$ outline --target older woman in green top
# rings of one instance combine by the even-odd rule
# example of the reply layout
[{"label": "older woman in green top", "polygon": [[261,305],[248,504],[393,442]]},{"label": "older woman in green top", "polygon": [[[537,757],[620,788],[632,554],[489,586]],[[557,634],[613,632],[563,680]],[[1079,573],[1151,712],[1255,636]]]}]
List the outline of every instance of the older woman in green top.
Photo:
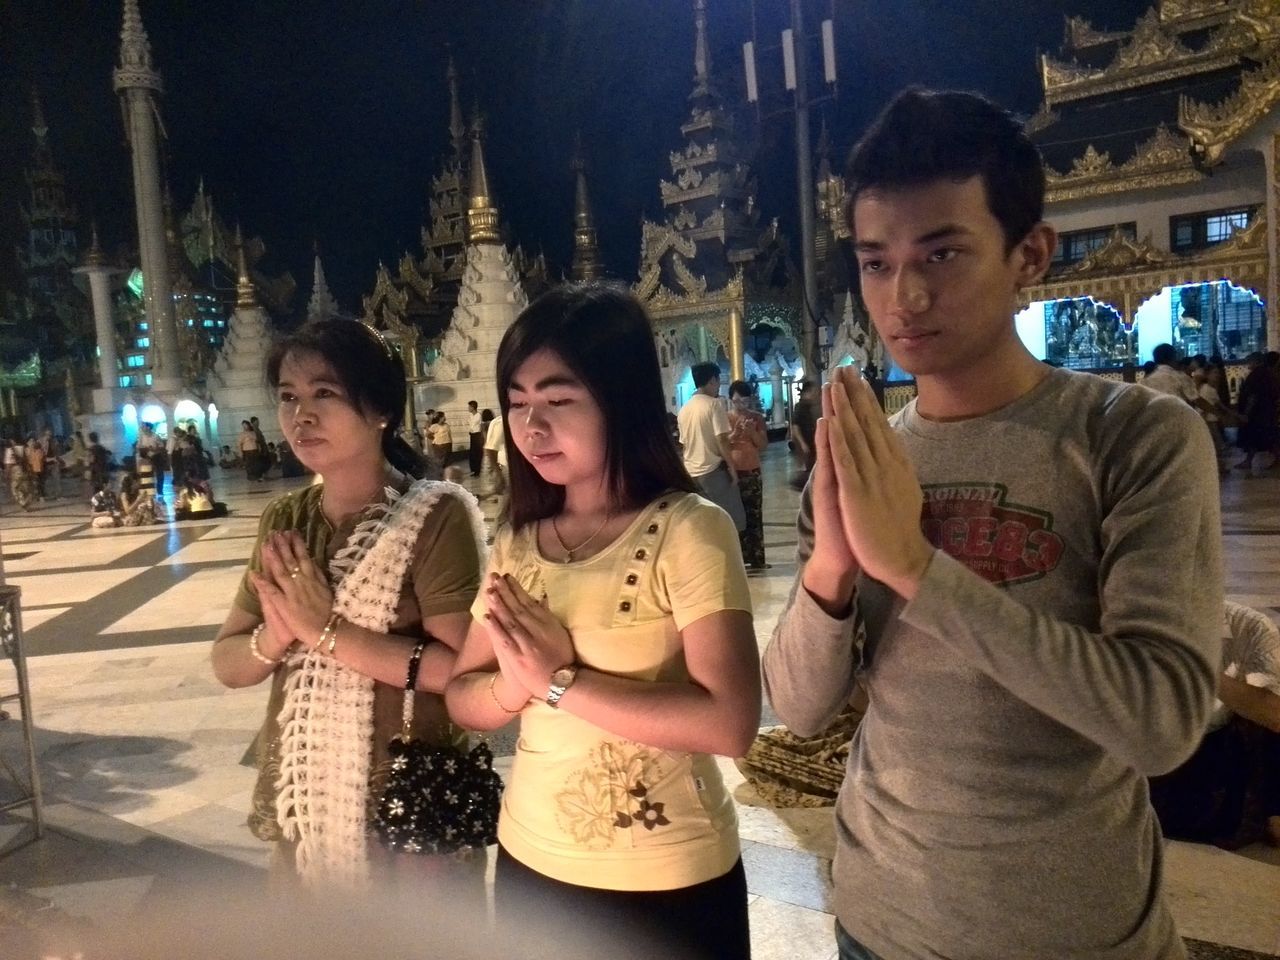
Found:
[{"label": "older woman in green top", "polygon": [[[479,520],[473,498],[458,486],[419,480],[426,465],[398,435],[406,391],[403,367],[372,328],[345,320],[310,323],[275,347],[266,374],[277,396],[279,427],[302,462],[324,480],[278,498],[265,509],[247,572],[212,649],[213,672],[228,687],[244,687],[271,680],[270,704],[258,745],[260,772],[249,826],[261,840],[281,840],[282,858],[308,880],[363,881],[388,855],[368,839],[371,814],[389,770],[388,740],[399,728],[408,663],[420,646],[413,735],[434,743],[459,743],[463,735],[450,723],[441,695],[465,636],[480,574]],[[372,602],[357,581],[383,589],[383,601]]]}]

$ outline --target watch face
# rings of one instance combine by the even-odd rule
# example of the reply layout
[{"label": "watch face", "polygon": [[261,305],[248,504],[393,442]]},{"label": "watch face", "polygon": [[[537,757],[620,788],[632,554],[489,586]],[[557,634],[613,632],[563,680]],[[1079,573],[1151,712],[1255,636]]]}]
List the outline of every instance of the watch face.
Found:
[{"label": "watch face", "polygon": [[557,687],[568,687],[573,681],[577,671],[571,667],[566,667],[558,670],[553,673],[551,679],[551,685]]}]

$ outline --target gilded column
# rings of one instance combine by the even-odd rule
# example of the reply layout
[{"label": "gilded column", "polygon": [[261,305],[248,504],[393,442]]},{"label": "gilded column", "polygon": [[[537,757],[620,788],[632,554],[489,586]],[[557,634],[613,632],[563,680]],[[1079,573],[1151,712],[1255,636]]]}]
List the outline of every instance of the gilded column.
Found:
[{"label": "gilded column", "polygon": [[735,306],[730,312],[728,328],[728,347],[731,381],[745,380],[745,325],[742,311]]},{"label": "gilded column", "polygon": [[167,252],[159,161],[159,136],[157,98],[162,89],[161,76],[152,66],[149,41],[140,16],[137,0],[125,0],[120,65],[113,73],[113,88],[120,95],[126,130],[131,152],[140,255],[144,281],[144,300],[151,342],[150,355],[154,388],[161,392],[176,392],[182,388],[182,368],[172,297],[172,286]]}]

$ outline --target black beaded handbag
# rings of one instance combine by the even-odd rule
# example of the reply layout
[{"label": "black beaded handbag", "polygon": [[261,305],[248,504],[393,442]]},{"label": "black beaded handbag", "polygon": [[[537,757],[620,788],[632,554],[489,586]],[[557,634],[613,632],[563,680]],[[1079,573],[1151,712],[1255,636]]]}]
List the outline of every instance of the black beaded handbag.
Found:
[{"label": "black beaded handbag", "polygon": [[390,740],[391,770],[374,818],[375,831],[385,846],[404,853],[441,855],[482,848],[497,842],[496,829],[503,782],[493,768],[493,755],[483,740],[466,753],[453,746],[433,746],[410,737],[415,684],[425,643],[417,644],[410,659],[405,689],[402,730]]}]

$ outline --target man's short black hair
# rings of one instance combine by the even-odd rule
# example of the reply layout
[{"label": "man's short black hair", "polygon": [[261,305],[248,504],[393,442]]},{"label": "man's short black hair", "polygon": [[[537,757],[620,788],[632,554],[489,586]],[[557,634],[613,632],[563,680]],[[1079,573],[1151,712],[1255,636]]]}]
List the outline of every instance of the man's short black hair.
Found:
[{"label": "man's short black hair", "polygon": [[1173,345],[1166,343],[1161,343],[1154,348],[1152,356],[1157,365],[1166,365],[1171,366],[1179,362],[1179,358],[1177,350]]},{"label": "man's short black hair", "polygon": [[848,189],[847,216],[852,227],[854,202],[862,192],[875,189],[894,190],[917,187],[941,180],[963,181],[981,175],[985,187],[989,209],[1002,226],[1008,251],[1013,249],[1043,217],[1045,179],[1042,158],[1019,122],[1007,111],[981,95],[957,91],[934,91],[912,86],[902,91],[889,103],[853,149],[845,173]]},{"label": "man's short black hair", "polygon": [[717,363],[711,362],[704,362],[702,363],[694,364],[691,369],[691,375],[695,388],[700,389],[712,380],[720,376],[720,369]]}]

